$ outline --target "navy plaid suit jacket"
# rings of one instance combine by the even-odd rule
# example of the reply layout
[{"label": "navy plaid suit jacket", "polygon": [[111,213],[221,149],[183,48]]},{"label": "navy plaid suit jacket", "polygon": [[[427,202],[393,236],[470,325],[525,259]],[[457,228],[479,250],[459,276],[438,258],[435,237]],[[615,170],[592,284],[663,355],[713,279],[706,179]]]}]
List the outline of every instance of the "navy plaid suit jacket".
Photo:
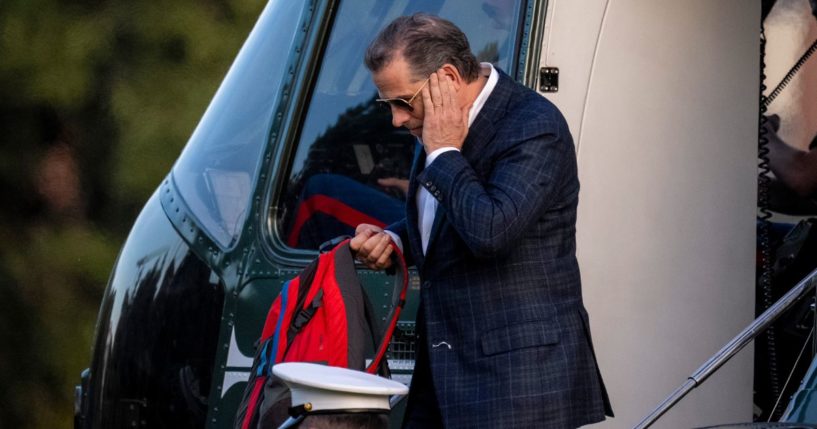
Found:
[{"label": "navy plaid suit jacket", "polygon": [[[461,152],[445,152],[423,171],[425,153],[419,145],[410,179],[406,219],[387,227],[401,237],[421,276],[420,331],[425,333],[420,349],[428,353],[427,364],[445,427],[538,427],[571,428],[599,421],[612,412],[592,348],[588,318],[582,302],[579,269],[575,254],[575,226],[579,187],[574,144],[564,118],[553,104],[500,71],[499,81],[470,128]],[[415,195],[419,186],[424,186],[439,202],[426,254],[422,254]],[[414,381],[408,407],[416,401]]]}]

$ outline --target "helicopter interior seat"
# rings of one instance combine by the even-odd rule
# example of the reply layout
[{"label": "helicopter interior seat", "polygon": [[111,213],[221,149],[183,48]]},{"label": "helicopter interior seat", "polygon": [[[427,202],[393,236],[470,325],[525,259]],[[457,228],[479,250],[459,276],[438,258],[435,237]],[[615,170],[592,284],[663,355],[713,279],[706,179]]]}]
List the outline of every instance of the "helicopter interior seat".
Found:
[{"label": "helicopter interior seat", "polygon": [[[369,100],[347,109],[325,132],[319,135],[311,145],[302,169],[292,174],[287,197],[283,234],[288,244],[293,247],[317,249],[320,244],[340,235],[352,235],[357,224],[368,223],[383,226],[402,218],[408,174],[416,143],[415,139],[404,130],[394,128],[383,110],[374,105],[374,95]],[[321,94],[319,98],[321,103],[330,102],[333,97]]]}]

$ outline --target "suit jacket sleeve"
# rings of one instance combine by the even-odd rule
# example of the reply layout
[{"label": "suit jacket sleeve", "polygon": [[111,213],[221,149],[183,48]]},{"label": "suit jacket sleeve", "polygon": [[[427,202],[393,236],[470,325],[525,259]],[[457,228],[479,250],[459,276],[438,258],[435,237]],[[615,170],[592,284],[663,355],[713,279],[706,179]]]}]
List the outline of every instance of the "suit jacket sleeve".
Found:
[{"label": "suit jacket sleeve", "polygon": [[490,157],[482,171],[476,171],[462,153],[454,151],[443,153],[419,175],[419,182],[436,198],[444,209],[446,218],[477,257],[490,257],[507,253],[518,239],[551,208],[566,203],[562,195],[571,175],[575,180],[576,168],[575,149],[568,131],[556,121],[546,123],[529,123],[514,136],[500,132],[481,155]]}]

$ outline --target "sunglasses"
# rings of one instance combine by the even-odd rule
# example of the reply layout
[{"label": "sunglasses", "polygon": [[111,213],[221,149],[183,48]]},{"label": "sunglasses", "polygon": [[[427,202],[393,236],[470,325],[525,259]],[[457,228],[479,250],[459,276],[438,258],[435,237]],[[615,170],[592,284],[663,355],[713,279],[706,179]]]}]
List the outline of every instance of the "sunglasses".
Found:
[{"label": "sunglasses", "polygon": [[413,102],[421,92],[424,86],[428,83],[429,79],[426,79],[421,86],[415,93],[412,97],[407,100],[403,98],[381,98],[374,100],[382,104],[385,106],[389,106],[404,110],[411,112],[415,109],[412,105]]}]

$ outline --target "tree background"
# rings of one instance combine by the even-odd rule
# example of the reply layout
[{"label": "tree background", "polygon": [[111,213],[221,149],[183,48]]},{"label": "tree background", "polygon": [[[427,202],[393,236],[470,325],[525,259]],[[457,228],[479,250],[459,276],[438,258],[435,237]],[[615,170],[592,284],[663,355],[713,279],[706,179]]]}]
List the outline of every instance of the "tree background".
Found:
[{"label": "tree background", "polygon": [[162,181],[191,134],[265,3],[247,0],[177,0],[173,2],[133,2],[110,0],[1,0],[0,9],[0,256],[0,428],[68,428],[73,426],[73,394],[82,370],[89,366],[97,310],[116,255],[142,205]]}]

